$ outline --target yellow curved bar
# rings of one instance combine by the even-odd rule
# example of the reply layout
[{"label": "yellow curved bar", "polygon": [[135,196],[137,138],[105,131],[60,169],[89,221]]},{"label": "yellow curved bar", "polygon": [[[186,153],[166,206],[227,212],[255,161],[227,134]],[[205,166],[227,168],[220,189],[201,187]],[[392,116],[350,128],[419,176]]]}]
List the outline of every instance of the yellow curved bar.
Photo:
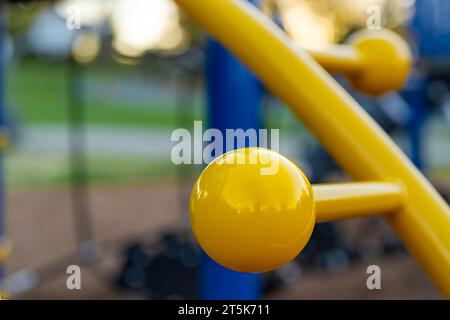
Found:
[{"label": "yellow curved bar", "polygon": [[448,206],[435,190],[389,137],[357,103],[319,64],[304,51],[294,46],[286,35],[271,21],[250,4],[236,0],[175,0],[183,9],[249,66],[271,91],[284,101],[309,128],[337,161],[349,174],[358,179],[367,180],[379,180],[392,179],[404,185],[407,195],[405,208],[396,214],[386,216],[388,220],[410,252],[415,256],[446,297],[450,298],[450,211]]},{"label": "yellow curved bar", "polygon": [[311,186],[313,190],[316,216],[316,222],[326,222],[344,219],[376,215],[396,212],[403,207],[405,198],[403,188],[399,185],[394,183],[380,182],[361,182],[359,183],[321,184]]}]

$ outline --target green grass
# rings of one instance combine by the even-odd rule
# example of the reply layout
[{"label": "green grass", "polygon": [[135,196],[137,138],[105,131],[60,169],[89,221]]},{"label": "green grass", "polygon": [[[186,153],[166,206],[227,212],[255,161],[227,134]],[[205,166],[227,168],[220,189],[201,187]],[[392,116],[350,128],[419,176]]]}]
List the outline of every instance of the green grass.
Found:
[{"label": "green grass", "polygon": [[[61,62],[46,62],[30,59],[25,59],[9,69],[7,76],[7,98],[8,104],[24,127],[31,126],[63,125],[67,122],[68,82],[69,66]],[[178,128],[180,119],[185,124],[192,124],[195,118],[201,118],[197,108],[186,106],[186,112],[181,115],[176,115],[174,106],[148,105],[151,101],[143,105],[125,106],[119,102],[102,99],[86,98],[85,102],[86,110],[86,124],[92,126],[97,125],[122,128],[147,128],[151,127],[168,128]],[[10,149],[6,155],[6,179],[7,187],[15,189],[28,188],[47,188],[68,186],[70,182],[69,162],[66,153],[52,154],[31,154],[24,151]],[[139,156],[130,156],[109,157],[93,154],[89,158],[88,165],[89,183],[96,185],[109,185],[155,181],[175,177],[178,169],[167,159],[152,159]],[[138,70],[131,67],[115,65],[109,66],[94,65],[84,70],[89,81],[109,81],[113,76],[121,81]],[[192,168],[183,171],[188,174]]]},{"label": "green grass", "polygon": [[[7,78],[7,96],[10,105],[14,107],[25,124],[60,124],[67,121],[68,82],[67,78],[69,67],[64,63],[46,63],[33,60],[25,60],[10,69]],[[85,101],[86,111],[86,123],[117,126],[136,127],[147,127],[152,126],[167,127],[176,125],[176,113],[168,106],[152,106],[150,101],[147,105],[129,107],[114,103],[107,103],[100,101],[89,101]],[[88,78],[100,80],[112,74],[117,77],[127,74],[127,70],[119,67],[115,71],[95,66],[85,70]],[[186,112],[181,115],[183,121],[190,122],[201,115],[196,115],[194,106],[186,106]]]},{"label": "green grass", "polygon": [[[169,179],[174,179],[180,175],[187,176],[194,176],[199,168],[193,167],[187,167],[181,168],[174,165],[165,159],[150,159],[143,157],[134,157],[132,158],[123,156],[117,157],[96,156],[88,158],[88,165],[89,183],[94,186],[103,185],[113,185],[154,182]],[[70,184],[71,179],[68,158],[60,154],[32,154],[21,152],[8,152],[6,158],[5,164],[7,169],[6,182],[7,187],[13,189],[45,188],[66,187]]]}]

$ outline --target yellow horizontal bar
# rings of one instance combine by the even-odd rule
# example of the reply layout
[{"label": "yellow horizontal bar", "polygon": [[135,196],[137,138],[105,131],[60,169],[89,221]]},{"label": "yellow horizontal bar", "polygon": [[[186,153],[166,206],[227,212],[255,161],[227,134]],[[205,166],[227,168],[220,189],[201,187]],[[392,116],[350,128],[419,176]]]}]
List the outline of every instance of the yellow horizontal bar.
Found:
[{"label": "yellow horizontal bar", "polygon": [[344,219],[375,215],[380,214],[391,213],[401,209],[404,204],[405,195],[401,186],[395,183],[379,182],[363,182],[361,183],[321,184],[312,186],[313,190],[316,216],[316,222],[326,222]]},{"label": "yellow horizontal bar", "polygon": [[251,5],[243,1],[233,0],[175,0],[183,9],[242,60],[272,92],[282,99],[309,128],[335,159],[350,175],[359,180],[389,180],[398,181],[405,186],[407,206],[399,213],[385,216],[410,252],[415,256],[446,297],[450,298],[450,209],[437,192],[388,136],[345,90],[310,56],[304,51],[293,45],[291,40],[269,19]]},{"label": "yellow horizontal bar", "polygon": [[306,50],[314,59],[318,63],[329,72],[334,72],[347,74],[357,72],[362,70],[363,66],[363,60],[361,56],[356,49],[351,46],[345,45],[332,45],[322,50]]}]

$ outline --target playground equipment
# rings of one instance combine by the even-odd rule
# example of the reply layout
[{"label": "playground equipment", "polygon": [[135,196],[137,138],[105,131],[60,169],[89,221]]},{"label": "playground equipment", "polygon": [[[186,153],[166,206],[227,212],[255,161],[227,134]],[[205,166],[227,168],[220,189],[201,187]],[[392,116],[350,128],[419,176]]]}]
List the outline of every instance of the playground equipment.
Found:
[{"label": "playground equipment", "polygon": [[[251,8],[234,1],[218,1],[214,4],[195,1],[178,1],[195,15],[202,15],[200,21],[225,44],[239,54],[272,91],[289,103],[296,112],[321,138],[342,164],[355,178],[370,181],[338,185],[317,185],[311,187],[307,179],[295,165],[281,155],[262,149],[247,149],[228,153],[219,159],[241,152],[267,152],[266,156],[281,163],[292,176],[296,177],[288,187],[285,177],[255,175],[258,164],[222,167],[217,160],[206,169],[202,177],[218,186],[217,172],[227,173],[233,170],[242,170],[243,174],[233,181],[237,188],[254,191],[261,202],[276,198],[279,203],[286,202],[288,193],[262,194],[263,186],[273,178],[283,191],[295,187],[305,190],[305,196],[298,200],[301,210],[293,210],[291,214],[299,216],[297,223],[286,223],[287,210],[275,210],[280,219],[268,220],[269,228],[262,228],[265,232],[259,235],[251,228],[244,227],[240,216],[232,216],[237,211],[230,207],[228,224],[218,225],[216,220],[204,221],[193,228],[204,250],[218,262],[232,269],[243,271],[264,271],[277,267],[293,258],[307,242],[312,231],[314,222],[322,222],[373,214],[386,214],[410,248],[418,256],[437,282],[445,282],[440,288],[448,295],[448,279],[444,280],[449,264],[448,211],[446,206],[424,180],[367,116],[323,70],[345,74],[356,89],[374,94],[400,89],[407,76],[411,58],[404,42],[395,34],[384,31],[365,31],[352,38],[348,44],[319,51],[307,51],[307,55]],[[208,44],[208,77],[211,126],[223,130],[227,128],[258,128],[258,102],[262,95],[259,81],[213,39]],[[258,275],[229,272],[205,258],[201,276],[207,290],[218,291],[228,282],[230,290],[253,291],[258,287]],[[288,252],[273,252],[272,256],[265,245],[280,236],[284,240],[297,239]],[[211,204],[198,197],[196,207],[203,207],[202,211],[192,210],[192,216],[216,214],[225,210],[210,211]],[[250,237],[249,230],[254,231],[256,241],[251,243],[254,250],[243,251],[242,241]],[[250,204],[255,201],[255,193],[244,199],[242,192],[236,194],[242,201]],[[10,245],[5,245],[0,253],[0,262],[10,251]],[[240,257],[227,256],[226,248],[240,252]],[[238,230],[239,241],[225,241]],[[304,234],[287,233],[295,227],[299,230],[305,229]],[[217,234],[207,230],[213,225],[217,225]],[[218,246],[212,239],[222,234]],[[204,12],[212,12],[213,17],[203,17]],[[225,25],[232,26],[230,30],[219,30]],[[423,215],[428,209],[434,212],[427,217]],[[252,179],[240,180],[253,173]],[[418,229],[418,235],[413,234],[416,225]],[[257,252],[261,261],[254,260]],[[235,299],[244,295],[232,294]],[[248,17],[250,12],[255,21]],[[437,259],[431,259],[436,252]],[[263,262],[270,264],[263,268]],[[425,240],[421,245],[421,235]]]},{"label": "playground equipment", "polygon": [[[274,151],[262,148],[248,148],[231,151],[215,159],[201,174],[194,185],[191,200],[191,222],[193,230],[199,243],[209,256],[227,268],[242,272],[263,272],[275,269],[290,261],[299,254],[309,240],[316,222],[326,222],[341,219],[393,212],[402,208],[404,199],[402,186],[398,183],[382,182],[369,182],[317,185],[312,187],[305,175],[294,163]],[[263,174],[269,164],[278,167],[273,174]]]},{"label": "playground equipment", "polygon": [[361,91],[376,95],[391,91],[396,91],[401,89],[408,76],[411,62],[411,57],[406,43],[396,34],[392,32],[375,32],[367,30],[363,30],[355,34],[348,39],[348,45],[337,45],[331,46],[325,50],[311,50],[307,51],[318,63],[328,71],[345,74],[355,88]]},{"label": "playground equipment", "polygon": [[[206,79],[208,84],[207,91],[207,100],[209,115],[209,124],[211,128],[215,128],[225,134],[227,129],[258,129],[261,125],[261,103],[263,96],[263,89],[259,81],[242,63],[215,40],[209,38],[206,49]],[[258,274],[250,273],[238,273],[222,267],[203,254],[200,261],[200,297],[208,299],[256,299],[260,297],[262,290],[262,279]]]},{"label": "playground equipment", "polygon": [[[177,0],[178,4],[199,23],[246,63],[266,86],[289,106],[296,115],[300,119],[312,130],[320,141],[343,168],[356,179],[375,183],[377,188],[368,190],[367,196],[380,198],[381,207],[373,208],[368,205],[363,212],[380,209],[391,210],[397,208],[394,213],[385,216],[386,220],[390,223],[412,255],[416,257],[433,281],[446,297],[450,297],[450,234],[450,211],[448,206],[430,184],[391,140],[345,91],[305,52],[292,44],[288,38],[279,28],[250,5],[242,1],[222,0],[212,1],[190,0]],[[359,207],[352,200],[355,188],[349,188],[345,191],[344,186],[337,186],[333,190],[342,194],[330,202],[332,207],[339,201]],[[343,209],[328,218],[346,217],[353,216],[357,211],[347,211]],[[380,80],[386,81],[391,75],[391,69],[380,70]],[[224,214],[214,207],[210,205],[211,214],[219,215]],[[254,223],[258,223],[259,210],[255,208]],[[369,84],[366,88],[373,92],[377,92],[377,87]],[[240,234],[239,241],[247,241],[244,234]],[[219,253],[222,262],[226,256],[226,252]],[[211,220],[207,220],[202,228],[207,228]],[[251,204],[254,199],[250,193],[248,200]],[[258,185],[259,180],[254,180],[253,188]],[[227,237],[220,240],[224,242],[232,240]],[[402,57],[409,57],[404,50]],[[208,198],[199,198],[200,203]],[[316,212],[319,221],[320,210]],[[301,241],[296,248],[301,249]],[[237,223],[234,228],[241,229]],[[228,211],[232,215],[238,212]],[[381,39],[378,44],[385,43]],[[402,43],[398,47],[406,47]],[[374,35],[380,34],[377,30]],[[267,230],[271,228],[269,223]]]}]

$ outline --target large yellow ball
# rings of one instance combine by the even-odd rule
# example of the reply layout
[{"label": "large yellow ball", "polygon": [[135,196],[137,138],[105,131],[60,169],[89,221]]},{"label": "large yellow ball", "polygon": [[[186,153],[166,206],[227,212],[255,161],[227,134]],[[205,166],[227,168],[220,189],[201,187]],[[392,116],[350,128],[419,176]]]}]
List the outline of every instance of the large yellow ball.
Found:
[{"label": "large yellow ball", "polygon": [[301,170],[290,160],[276,152],[261,148],[246,148],[232,151],[217,158],[207,166],[198,178],[193,188],[190,204],[190,219],[195,236],[203,250],[215,261],[225,267],[239,272],[262,272],[276,269],[296,257],[308,242],[315,224],[314,203],[311,185]]}]

